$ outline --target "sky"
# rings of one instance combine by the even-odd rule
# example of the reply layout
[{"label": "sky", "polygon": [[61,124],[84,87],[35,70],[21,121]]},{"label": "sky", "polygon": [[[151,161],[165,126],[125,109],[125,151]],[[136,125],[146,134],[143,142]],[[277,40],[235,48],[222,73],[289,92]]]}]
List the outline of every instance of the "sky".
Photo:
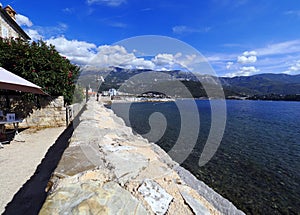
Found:
[{"label": "sky", "polygon": [[[198,61],[195,50],[205,57],[216,75],[232,77],[253,75],[263,73],[273,73],[300,74],[300,0],[294,0],[193,0],[93,0],[61,1],[56,0],[46,1],[0,0],[3,6],[10,5],[16,10],[18,23],[33,40],[42,39],[54,45],[60,53],[68,58],[74,63],[82,66],[87,64],[97,57],[99,66],[120,66],[128,68],[139,68],[159,70],[167,70],[184,68],[193,72],[200,72],[192,66]],[[138,48],[127,47],[118,42],[130,38],[145,35],[156,35],[170,38],[173,43],[174,51],[163,50],[165,43],[152,43],[146,40],[134,40]],[[155,53],[141,55],[139,48],[148,44],[158,51]],[[191,53],[183,52],[179,47],[181,42],[190,47]]]}]

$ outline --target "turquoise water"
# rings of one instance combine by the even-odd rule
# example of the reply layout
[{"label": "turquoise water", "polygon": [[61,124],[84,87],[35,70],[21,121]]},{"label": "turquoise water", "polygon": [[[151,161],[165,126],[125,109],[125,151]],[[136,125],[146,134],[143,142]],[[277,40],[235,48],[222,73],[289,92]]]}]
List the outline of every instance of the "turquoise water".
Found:
[{"label": "turquoise water", "polygon": [[[208,136],[211,123],[211,113],[210,102],[205,100],[196,100],[198,111],[200,115],[200,125],[197,143],[192,152],[182,165],[189,170],[197,177],[233,203],[247,214],[300,214],[300,208],[300,167],[300,102],[245,101],[227,100],[227,117],[226,126],[223,138],[217,152],[207,164],[201,167],[197,165],[200,156]],[[135,132],[143,135],[150,131],[149,117],[152,113],[159,112],[165,116],[167,123],[167,128],[163,136],[156,143],[168,152],[176,142],[179,135],[181,122],[180,115],[184,111],[189,111],[188,107],[179,110],[174,102],[165,103],[134,103],[130,105],[129,118],[126,123],[132,127]],[[114,104],[112,108],[117,115],[124,117],[126,104]]]}]

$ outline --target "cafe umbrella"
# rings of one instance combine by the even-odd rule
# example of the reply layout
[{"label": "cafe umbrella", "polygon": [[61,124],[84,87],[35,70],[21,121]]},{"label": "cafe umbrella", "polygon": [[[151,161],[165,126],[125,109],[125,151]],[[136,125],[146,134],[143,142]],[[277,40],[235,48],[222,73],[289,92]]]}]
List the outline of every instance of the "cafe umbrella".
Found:
[{"label": "cafe umbrella", "polygon": [[11,90],[25,92],[31,93],[38,94],[46,95],[46,93],[42,91],[41,87],[40,87],[25,79],[17,75],[16,75],[1,67],[0,68],[0,89],[5,90]]},{"label": "cafe umbrella", "polygon": [[42,91],[41,87],[11,72],[1,67],[0,68],[0,90],[5,90],[0,94],[4,93],[6,100],[6,107],[8,111],[10,108],[9,91],[22,92],[37,94],[44,95],[48,95],[48,94]]},{"label": "cafe umbrella", "polygon": [[[1,67],[0,68],[0,90],[9,91],[27,92],[28,93],[38,94],[47,95],[47,94],[42,91],[41,87],[40,87],[25,79],[17,75],[16,75]],[[1,131],[0,132],[0,138],[2,134],[2,138],[3,140],[3,136],[6,140],[4,141],[0,141],[0,148],[3,148],[2,143],[8,142],[6,138],[4,123],[6,123],[9,121],[5,122],[3,121],[0,126]],[[13,122],[16,134],[18,133],[18,124],[20,120],[16,120],[14,119],[10,122]],[[8,94],[6,94],[6,103],[7,109],[8,111],[10,106],[9,101]]]}]

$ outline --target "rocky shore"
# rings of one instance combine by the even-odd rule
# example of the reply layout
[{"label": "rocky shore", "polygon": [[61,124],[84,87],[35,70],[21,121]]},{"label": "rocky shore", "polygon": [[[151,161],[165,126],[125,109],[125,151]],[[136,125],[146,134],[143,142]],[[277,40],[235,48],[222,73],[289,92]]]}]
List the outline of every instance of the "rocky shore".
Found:
[{"label": "rocky shore", "polygon": [[161,148],[138,135],[133,134],[131,128],[127,127],[123,121],[110,110],[94,100],[90,100],[87,104],[87,110],[81,115],[79,124],[72,136],[69,147],[65,151],[48,185],[49,194],[39,214],[149,214],[245,214],[228,201],[197,179],[193,175],[173,161]]}]

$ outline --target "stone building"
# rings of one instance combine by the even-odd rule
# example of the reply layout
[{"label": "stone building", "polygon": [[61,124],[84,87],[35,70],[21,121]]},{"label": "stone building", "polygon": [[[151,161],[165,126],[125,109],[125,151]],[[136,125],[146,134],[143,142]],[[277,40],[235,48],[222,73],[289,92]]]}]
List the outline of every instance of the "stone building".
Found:
[{"label": "stone building", "polygon": [[11,38],[9,37],[17,38],[21,38],[25,40],[30,40],[30,38],[17,23],[16,20],[15,15],[17,14],[15,10],[10,6],[9,5],[3,8],[1,4],[0,5],[0,37],[5,38]]}]

